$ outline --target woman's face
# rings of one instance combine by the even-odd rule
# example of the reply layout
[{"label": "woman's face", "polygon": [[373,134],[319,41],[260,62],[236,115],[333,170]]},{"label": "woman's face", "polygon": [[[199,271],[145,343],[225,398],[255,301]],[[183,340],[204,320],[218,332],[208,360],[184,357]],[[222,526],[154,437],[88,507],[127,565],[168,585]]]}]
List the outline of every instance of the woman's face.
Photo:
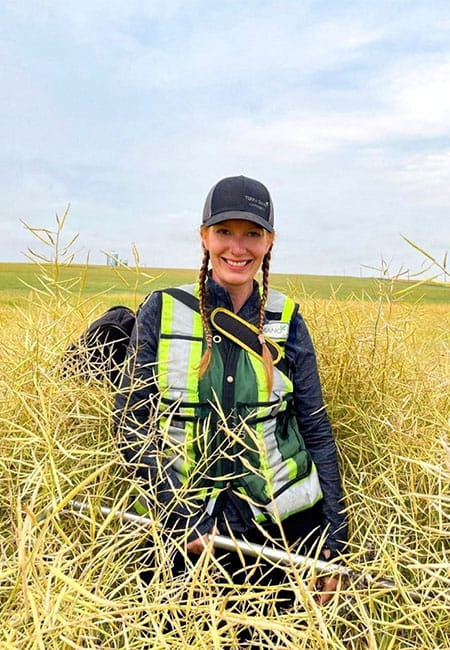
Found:
[{"label": "woman's face", "polygon": [[260,267],[264,256],[269,250],[273,242],[273,234],[249,221],[243,220],[228,220],[200,230],[204,247],[209,251],[212,268],[212,276],[215,281],[232,293],[241,288],[247,291],[251,291],[254,276]]}]

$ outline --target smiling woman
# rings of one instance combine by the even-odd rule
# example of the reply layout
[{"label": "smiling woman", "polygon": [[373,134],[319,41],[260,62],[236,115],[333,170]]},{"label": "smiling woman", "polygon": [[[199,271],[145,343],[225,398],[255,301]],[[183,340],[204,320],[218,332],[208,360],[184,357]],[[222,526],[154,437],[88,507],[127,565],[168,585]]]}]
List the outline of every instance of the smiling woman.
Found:
[{"label": "smiling woman", "polygon": [[[202,553],[212,532],[229,533],[259,543],[272,542],[299,551],[322,552],[325,558],[335,557],[343,551],[347,536],[335,444],[323,402],[313,346],[305,324],[294,301],[269,287],[269,264],[274,237],[272,200],[266,186],[255,180],[240,176],[220,180],[207,195],[200,233],[204,253],[198,283],[154,292],[141,308],[131,340],[121,390],[116,399],[115,421],[126,461],[142,481],[142,493],[137,503],[137,511],[155,510],[175,550],[174,567],[180,574]],[[256,568],[238,554],[217,554],[230,583],[281,584],[285,573],[258,561]],[[327,602],[336,587],[336,580],[330,576],[319,584],[323,591],[318,597],[319,602]],[[255,273],[262,268],[262,287],[255,280]]]},{"label": "smiling woman", "polygon": [[228,220],[210,227],[202,226],[201,233],[204,250],[209,251],[212,268],[212,278],[228,291],[233,303],[234,309],[237,313],[252,293],[254,276],[261,266],[264,257],[270,250],[273,240],[273,234],[268,232],[263,228],[245,220]]}]

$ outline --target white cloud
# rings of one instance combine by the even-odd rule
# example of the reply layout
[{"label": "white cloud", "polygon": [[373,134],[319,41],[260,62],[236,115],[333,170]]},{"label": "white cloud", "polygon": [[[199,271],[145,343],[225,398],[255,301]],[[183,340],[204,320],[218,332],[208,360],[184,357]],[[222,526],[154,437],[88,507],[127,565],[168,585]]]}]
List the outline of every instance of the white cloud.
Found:
[{"label": "white cloud", "polygon": [[[219,177],[241,172],[264,180],[273,191],[280,228],[277,264],[317,270],[358,272],[358,262],[377,261],[381,250],[388,255],[402,244],[399,234],[426,213],[437,233],[449,203],[448,171],[450,41],[447,5],[438,2],[431,8],[419,3],[379,3],[374,7],[358,2],[338,5],[296,1],[232,3],[113,1],[56,3],[46,0],[37,4],[9,2],[0,9],[4,19],[0,63],[0,77],[4,90],[0,104],[2,218],[31,217],[35,225],[45,225],[71,201],[70,228],[81,231],[80,242],[101,260],[100,248],[127,251],[134,240],[147,263],[198,262],[197,228],[205,192]],[[3,256],[18,248],[5,234]]]},{"label": "white cloud", "polygon": [[422,60],[418,62],[416,57],[412,60],[412,65],[405,68],[395,74],[394,82],[398,83],[399,89],[396,95],[398,105],[403,114],[413,120],[424,133],[441,134],[450,128],[450,56],[446,55],[443,61],[433,57],[429,60]]},{"label": "white cloud", "polygon": [[[423,154],[417,154],[405,157],[398,169],[392,170],[387,177],[401,190],[404,197],[412,203],[420,203],[421,207],[426,206],[430,209],[443,208],[450,214],[450,149],[441,153]],[[450,226],[447,230],[448,243],[450,246]]]}]

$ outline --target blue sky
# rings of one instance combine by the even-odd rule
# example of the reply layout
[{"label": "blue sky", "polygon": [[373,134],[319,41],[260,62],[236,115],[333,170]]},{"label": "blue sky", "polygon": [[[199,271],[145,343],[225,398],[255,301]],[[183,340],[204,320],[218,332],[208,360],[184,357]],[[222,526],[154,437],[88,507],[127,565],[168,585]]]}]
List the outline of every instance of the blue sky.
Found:
[{"label": "blue sky", "polygon": [[131,247],[135,243],[143,265],[197,268],[200,257],[198,229],[205,195],[218,178],[241,173],[265,182],[273,196],[277,235],[272,269],[282,272],[360,275],[373,274],[363,265],[379,267],[383,258],[393,274],[402,268],[413,273],[421,269],[424,258],[401,238],[402,233],[441,260],[450,244],[450,4],[446,1],[367,1],[333,2],[290,0],[207,1],[73,0],[5,0],[0,6],[0,193],[0,261],[24,261],[28,246],[42,251],[20,220],[34,227],[54,228],[55,217],[71,204],[65,235],[67,241],[78,232],[79,262],[105,263],[104,251],[116,251],[131,262]]}]

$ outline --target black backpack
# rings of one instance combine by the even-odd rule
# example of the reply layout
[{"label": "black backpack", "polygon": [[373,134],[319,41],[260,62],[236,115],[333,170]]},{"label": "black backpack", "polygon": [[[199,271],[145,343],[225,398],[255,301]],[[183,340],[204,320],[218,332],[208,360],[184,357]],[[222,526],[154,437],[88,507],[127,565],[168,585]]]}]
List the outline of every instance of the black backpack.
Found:
[{"label": "black backpack", "polygon": [[124,362],[129,341],[136,319],[136,312],[125,306],[119,305],[110,308],[88,327],[75,343],[71,344],[64,355],[62,362],[62,371],[64,376],[77,376],[85,380],[94,379],[108,379],[114,386],[118,387],[120,379],[120,373]]}]

